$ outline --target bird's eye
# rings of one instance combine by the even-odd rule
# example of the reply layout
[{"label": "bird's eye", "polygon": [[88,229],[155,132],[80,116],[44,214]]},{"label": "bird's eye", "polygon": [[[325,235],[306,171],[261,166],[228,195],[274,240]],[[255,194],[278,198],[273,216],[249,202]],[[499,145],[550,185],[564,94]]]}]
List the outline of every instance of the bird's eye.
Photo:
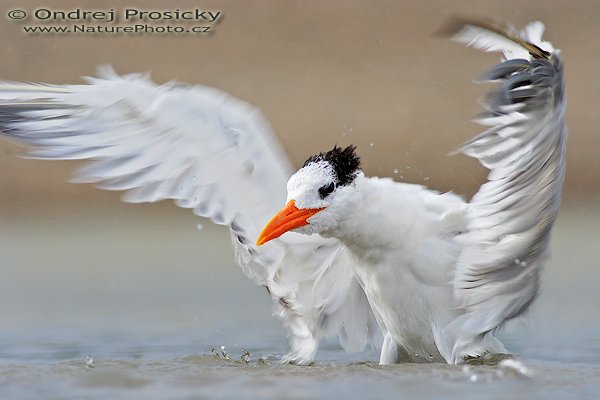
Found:
[{"label": "bird's eye", "polygon": [[330,184],[326,185],[323,186],[318,189],[319,194],[321,198],[322,199],[326,198],[328,195],[332,193],[335,187],[334,183],[332,181]]}]

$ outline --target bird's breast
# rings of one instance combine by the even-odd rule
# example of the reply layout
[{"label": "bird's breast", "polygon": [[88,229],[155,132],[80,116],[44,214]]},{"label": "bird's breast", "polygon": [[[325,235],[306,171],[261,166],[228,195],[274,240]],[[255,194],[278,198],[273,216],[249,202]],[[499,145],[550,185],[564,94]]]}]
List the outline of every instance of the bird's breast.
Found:
[{"label": "bird's breast", "polygon": [[436,313],[431,306],[431,300],[436,301],[432,291],[447,292],[451,296],[450,290],[443,288],[436,288],[428,287],[419,281],[412,273],[407,259],[400,254],[391,254],[383,258],[380,253],[377,257],[355,257],[353,265],[354,272],[366,295],[370,305],[382,330],[390,333],[395,342],[406,351],[410,360],[420,362],[443,361],[435,344],[433,330],[436,323]]}]

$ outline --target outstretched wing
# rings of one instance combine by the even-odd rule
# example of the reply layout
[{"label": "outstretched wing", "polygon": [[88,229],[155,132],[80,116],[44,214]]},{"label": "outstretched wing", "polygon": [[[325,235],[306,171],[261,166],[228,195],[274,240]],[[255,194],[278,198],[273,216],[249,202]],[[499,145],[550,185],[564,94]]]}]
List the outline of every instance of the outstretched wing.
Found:
[{"label": "outstretched wing", "polygon": [[[290,358],[299,362],[311,362],[320,338],[327,334],[339,334],[343,344],[360,350],[371,338],[365,329],[373,318],[365,296],[348,269],[338,266],[344,261],[337,241],[292,235],[285,241],[280,240],[258,248],[254,242],[261,228],[286,201],[286,182],[292,172],[290,164],[265,119],[257,109],[216,89],[175,84],[156,85],[143,75],[119,76],[109,69],[104,69],[100,78],[87,78],[87,84],[58,86],[23,83],[0,83],[0,131],[9,137],[32,147],[29,157],[55,160],[88,160],[87,164],[76,172],[73,181],[94,183],[100,188],[125,191],[124,200],[130,202],[153,202],[171,198],[180,207],[192,209],[194,213],[230,228],[236,260],[246,275],[258,284],[266,286],[275,301],[276,313],[282,317],[290,333],[294,347]],[[330,282],[339,280],[343,284],[328,293]]]},{"label": "outstretched wing", "polygon": [[497,328],[506,321],[523,313],[533,301],[538,293],[540,273],[547,251],[551,229],[559,209],[565,164],[566,129],[565,122],[566,100],[564,94],[561,55],[551,44],[542,41],[543,26],[540,22],[532,23],[520,34],[506,32],[491,24],[463,21],[458,23],[455,38],[459,41],[487,51],[503,51],[506,59],[486,74],[483,80],[499,82],[498,86],[488,94],[485,103],[486,110],[477,122],[490,128],[462,146],[460,151],[479,160],[489,171],[488,182],[483,185],[470,202],[467,232],[459,237],[464,249],[459,259],[454,279],[455,296],[466,313],[450,326],[460,338],[452,350],[454,359],[473,350],[465,348],[473,339]]}]

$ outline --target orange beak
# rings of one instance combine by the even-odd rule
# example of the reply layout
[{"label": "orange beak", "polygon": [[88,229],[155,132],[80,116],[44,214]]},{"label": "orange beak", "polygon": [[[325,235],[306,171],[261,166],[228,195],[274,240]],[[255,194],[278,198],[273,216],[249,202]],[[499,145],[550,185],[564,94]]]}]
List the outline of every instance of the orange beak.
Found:
[{"label": "orange beak", "polygon": [[290,200],[285,207],[278,212],[268,223],[260,234],[255,245],[260,246],[280,236],[286,232],[291,230],[308,224],[307,219],[325,208],[305,209],[300,210],[296,207],[294,200]]}]

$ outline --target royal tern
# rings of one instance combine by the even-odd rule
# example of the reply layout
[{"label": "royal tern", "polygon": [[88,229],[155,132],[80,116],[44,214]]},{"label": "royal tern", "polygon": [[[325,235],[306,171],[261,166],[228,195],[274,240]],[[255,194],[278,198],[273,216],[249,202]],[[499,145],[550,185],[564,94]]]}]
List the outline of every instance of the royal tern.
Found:
[{"label": "royal tern", "polygon": [[251,106],[216,89],[170,83],[158,86],[142,75],[119,76],[108,68],[82,85],[49,85],[8,82],[0,84],[0,130],[8,137],[31,147],[30,158],[90,161],[74,175],[77,182],[91,182],[104,189],[125,191],[125,202],[151,202],[167,199],[230,229],[236,261],[251,280],[265,287],[274,301],[274,313],[281,318],[290,335],[291,350],[283,360],[303,364],[312,363],[321,339],[335,335],[347,351],[359,351],[369,344],[381,345],[380,364],[408,361],[457,363],[489,353],[507,352],[494,334],[505,322],[524,313],[535,298],[551,230],[558,211],[565,164],[565,103],[560,52],[542,39],[543,25],[538,22],[528,25],[522,33],[501,29],[491,23],[456,20],[445,30],[458,41],[483,50],[502,52],[504,60],[485,75],[484,80],[500,82],[486,97],[485,112],[477,121],[490,128],[465,144],[459,151],[480,161],[490,172],[487,181],[469,202],[452,193],[441,193],[417,185],[364,176],[354,147],[336,148],[309,158],[295,173],[263,116]]}]

